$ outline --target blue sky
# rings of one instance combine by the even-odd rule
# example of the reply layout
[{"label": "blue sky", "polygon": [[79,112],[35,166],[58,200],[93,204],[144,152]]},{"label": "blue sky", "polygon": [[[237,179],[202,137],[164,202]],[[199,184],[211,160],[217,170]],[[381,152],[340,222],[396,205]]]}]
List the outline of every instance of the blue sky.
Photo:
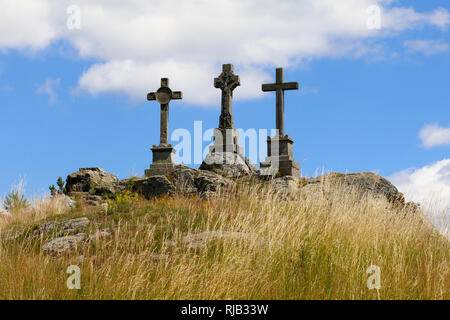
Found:
[{"label": "blue sky", "polygon": [[[157,90],[160,77],[170,77],[172,89],[184,91],[184,100],[172,102],[170,112],[170,131],[181,127],[193,131],[193,121],[202,120],[204,128],[217,128],[220,109],[220,91],[213,88],[213,78],[221,73],[221,63],[232,63],[243,84],[234,93],[233,111],[237,128],[271,129],[275,124],[275,94],[259,92],[261,83],[274,80],[276,66],[285,67],[285,81],[298,81],[302,90],[286,92],[285,132],[294,138],[295,159],[301,163],[303,175],[312,176],[317,171],[374,171],[391,178],[403,189],[412,189],[411,193],[426,189],[450,196],[450,163],[444,162],[450,158],[450,58],[450,18],[448,1],[342,1],[341,5],[328,0],[312,1],[285,1],[280,12],[268,0],[267,9],[253,1],[244,2],[259,9],[247,17],[238,4],[217,8],[208,1],[187,3],[184,10],[198,14],[194,19],[175,10],[162,20],[164,31],[154,29],[162,22],[152,22],[151,5],[144,1],[134,1],[131,5],[105,1],[62,1],[58,5],[46,0],[29,1],[19,0],[11,3],[0,1],[1,12],[15,13],[16,19],[8,18],[5,13],[0,26],[0,96],[1,120],[0,195],[5,195],[22,176],[26,181],[28,195],[46,193],[50,184],[81,167],[99,166],[123,179],[133,174],[142,175],[151,162],[151,145],[159,143],[159,104],[145,101],[147,92]],[[381,30],[367,30],[363,9],[374,4],[381,8]],[[71,3],[81,7],[81,29],[66,30],[67,8]],[[209,14],[214,12],[234,19],[218,21],[219,27],[209,30]],[[413,178],[427,168],[431,169],[430,179]],[[306,16],[288,15],[295,10]],[[428,125],[436,125],[427,131],[422,130]]]}]

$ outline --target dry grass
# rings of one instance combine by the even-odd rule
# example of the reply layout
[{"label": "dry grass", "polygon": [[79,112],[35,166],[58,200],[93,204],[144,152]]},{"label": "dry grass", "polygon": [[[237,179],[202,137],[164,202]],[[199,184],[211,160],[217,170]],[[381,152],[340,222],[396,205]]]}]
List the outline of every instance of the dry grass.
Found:
[{"label": "dry grass", "polygon": [[[0,299],[450,299],[450,243],[420,217],[409,212],[392,212],[385,201],[343,191],[316,197],[306,193],[289,200],[269,188],[261,190],[256,186],[239,188],[232,196],[225,196],[207,201],[200,198],[179,196],[148,201],[140,200],[130,202],[127,212],[106,215],[101,209],[80,208],[65,213],[57,200],[46,200],[27,213],[3,219],[0,224],[4,234],[11,231],[32,229],[41,220],[60,220],[76,217],[85,216],[96,222],[87,233],[108,226],[112,231],[113,237],[92,242],[59,259],[48,257],[41,252],[40,246],[49,239],[25,237],[3,243],[0,247]],[[73,264],[81,267],[81,290],[67,290],[67,267]],[[381,268],[381,290],[368,290],[366,270],[372,264]],[[205,248],[187,248],[185,236],[194,235],[214,230]]]}]

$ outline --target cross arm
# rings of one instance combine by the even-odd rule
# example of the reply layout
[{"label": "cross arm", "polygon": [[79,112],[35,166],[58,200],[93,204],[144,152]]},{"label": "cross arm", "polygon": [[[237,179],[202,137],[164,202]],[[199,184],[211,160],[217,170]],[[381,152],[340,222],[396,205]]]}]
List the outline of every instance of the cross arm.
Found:
[{"label": "cross arm", "polygon": [[277,84],[273,83],[275,84],[263,84],[262,87],[262,91],[267,92],[272,91],[276,91],[278,88]]},{"label": "cross arm", "polygon": [[183,97],[183,93],[180,91],[176,91],[172,92],[172,99],[177,100],[182,99]]},{"label": "cross arm", "polygon": [[286,82],[288,83],[283,83],[282,85],[282,89],[285,90],[297,90],[299,89],[299,85],[298,82]]},{"label": "cross arm", "polygon": [[289,83],[276,84],[278,83],[268,84],[263,84],[262,87],[262,91],[267,92],[272,91],[276,91],[280,89],[285,90],[297,90],[299,89],[299,85],[298,82],[287,82]]},{"label": "cross arm", "polygon": [[151,101],[156,100],[156,93],[154,92],[150,92],[152,93],[148,93],[147,98],[148,101]]}]

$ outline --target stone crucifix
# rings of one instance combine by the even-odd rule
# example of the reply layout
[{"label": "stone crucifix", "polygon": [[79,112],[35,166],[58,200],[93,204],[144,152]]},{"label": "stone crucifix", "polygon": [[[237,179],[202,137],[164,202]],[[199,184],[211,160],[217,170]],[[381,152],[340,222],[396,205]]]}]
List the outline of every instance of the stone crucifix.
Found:
[{"label": "stone crucifix", "polygon": [[276,91],[276,128],[280,137],[284,137],[284,90],[298,90],[299,86],[298,82],[290,82],[284,83],[284,72],[283,68],[276,68],[276,83],[270,84],[262,84],[262,91],[267,92]]},{"label": "stone crucifix", "polygon": [[234,74],[234,68],[232,64],[224,64],[222,72],[220,76],[214,79],[214,87],[222,90],[221,113],[219,123],[219,129],[234,129],[234,120],[232,114],[232,104],[233,92],[236,87],[240,86],[240,80],[239,76]]},{"label": "stone crucifix", "polygon": [[177,100],[182,99],[182,92],[178,91],[172,91],[169,87],[169,78],[161,78],[161,87],[155,92],[148,93],[147,100],[152,101],[156,100],[160,103],[161,107],[160,133],[160,147],[169,146],[168,139],[169,113],[169,102],[172,100]]}]

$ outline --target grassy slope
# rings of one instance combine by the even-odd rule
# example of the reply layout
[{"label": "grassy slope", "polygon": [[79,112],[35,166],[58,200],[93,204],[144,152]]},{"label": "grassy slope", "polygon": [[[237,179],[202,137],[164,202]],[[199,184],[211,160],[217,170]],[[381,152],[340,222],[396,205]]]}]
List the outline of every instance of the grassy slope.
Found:
[{"label": "grassy slope", "polygon": [[[200,198],[179,196],[149,201],[126,199],[119,203],[113,203],[108,214],[99,209],[81,207],[65,213],[58,200],[45,200],[37,208],[0,220],[3,235],[25,230],[31,230],[44,221],[66,220],[77,217],[88,217],[94,222],[85,233],[109,227],[114,236],[81,247],[60,259],[54,259],[41,253],[40,247],[51,238],[51,234],[36,238],[25,236],[13,241],[4,242],[0,247],[0,299],[299,299],[450,299],[450,243],[419,218],[407,213],[389,213],[386,202],[368,197],[360,200],[358,195],[339,192],[319,198],[305,194],[287,201],[272,190],[257,190],[253,188],[241,188],[233,197],[225,196],[207,201]],[[231,237],[208,242],[207,248],[191,249],[185,247],[182,240],[186,235],[212,230],[242,232],[244,237]],[[67,267],[73,264],[81,267],[81,290],[67,290]],[[381,267],[381,290],[368,290],[366,270],[371,264]],[[166,240],[176,241],[175,246],[164,246]]]}]

